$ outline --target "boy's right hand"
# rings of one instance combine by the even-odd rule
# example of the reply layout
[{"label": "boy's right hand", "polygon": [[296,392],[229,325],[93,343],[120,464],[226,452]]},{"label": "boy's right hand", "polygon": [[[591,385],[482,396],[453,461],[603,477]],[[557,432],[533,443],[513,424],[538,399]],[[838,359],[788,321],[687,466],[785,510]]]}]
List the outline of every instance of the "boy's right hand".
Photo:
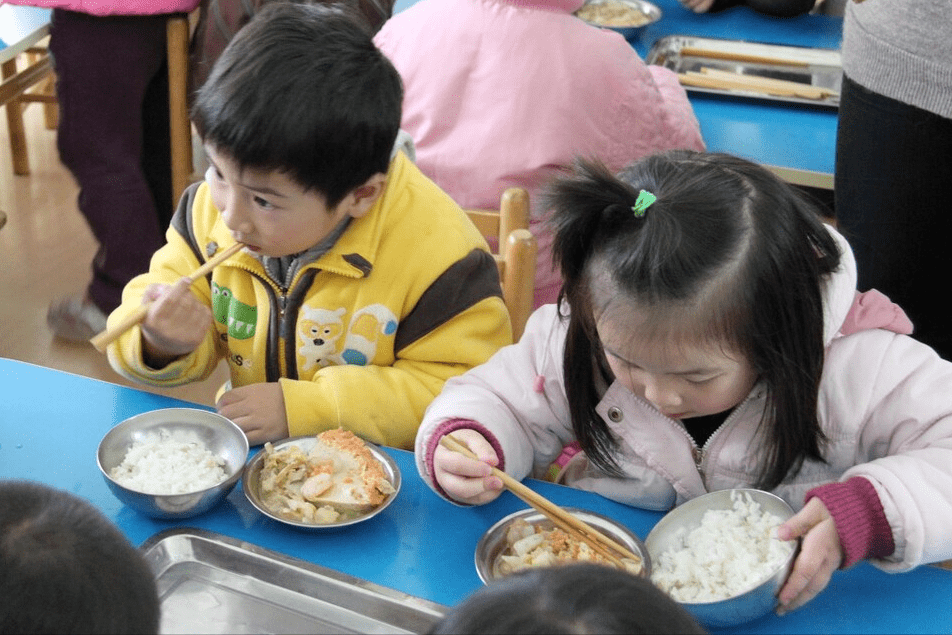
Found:
[{"label": "boy's right hand", "polygon": [[492,466],[498,466],[499,460],[494,449],[483,436],[474,430],[462,429],[452,432],[453,437],[465,443],[480,460],[475,460],[441,446],[436,447],[433,460],[433,474],[436,481],[451,498],[464,504],[477,505],[488,503],[499,496],[504,486],[502,480],[492,474]]},{"label": "boy's right hand", "polygon": [[[186,277],[173,285],[161,284],[148,285],[143,296],[143,303],[152,302],[147,314],[141,325],[145,349],[149,359],[155,367],[161,367],[179,357],[192,352],[202,343],[212,324],[212,316],[210,308],[198,300],[190,291],[191,283]],[[165,364],[154,364],[164,360]]]}]

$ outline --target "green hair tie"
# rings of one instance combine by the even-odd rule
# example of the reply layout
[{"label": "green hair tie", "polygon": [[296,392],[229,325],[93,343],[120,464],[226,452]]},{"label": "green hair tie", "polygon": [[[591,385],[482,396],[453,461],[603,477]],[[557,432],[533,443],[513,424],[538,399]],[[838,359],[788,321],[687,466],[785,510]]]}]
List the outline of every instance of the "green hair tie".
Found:
[{"label": "green hair tie", "polygon": [[653,194],[645,190],[640,190],[639,194],[635,203],[632,207],[633,212],[635,217],[640,218],[644,216],[646,211],[656,200],[656,196]]}]

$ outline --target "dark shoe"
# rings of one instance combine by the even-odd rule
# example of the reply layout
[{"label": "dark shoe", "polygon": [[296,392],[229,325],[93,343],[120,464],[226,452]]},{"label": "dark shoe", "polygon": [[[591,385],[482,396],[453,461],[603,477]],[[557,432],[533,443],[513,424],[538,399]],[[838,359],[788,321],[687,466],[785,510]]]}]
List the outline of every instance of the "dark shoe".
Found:
[{"label": "dark shoe", "polygon": [[47,324],[55,336],[73,342],[86,342],[106,328],[107,315],[88,298],[80,297],[68,297],[54,303],[49,307],[47,315]]}]

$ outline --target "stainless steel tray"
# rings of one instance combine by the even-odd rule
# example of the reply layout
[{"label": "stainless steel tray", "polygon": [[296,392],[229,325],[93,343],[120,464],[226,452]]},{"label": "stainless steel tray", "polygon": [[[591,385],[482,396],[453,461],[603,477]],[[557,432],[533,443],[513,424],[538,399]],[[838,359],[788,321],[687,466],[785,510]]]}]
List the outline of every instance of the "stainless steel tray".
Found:
[{"label": "stainless steel tray", "polygon": [[425,633],[445,614],[447,607],[326,568],[222,535],[198,529],[177,528],[158,533],[143,544],[142,549],[156,576],[162,611],[160,633]]},{"label": "stainless steel tray", "polygon": [[789,81],[833,91],[817,99],[792,96],[777,96],[749,90],[684,86],[689,91],[726,94],[751,98],[800,103],[837,108],[842,78],[841,56],[838,50],[766,44],[734,40],[673,35],[659,39],[651,48],[646,58],[647,63],[663,66],[679,74],[699,70],[703,67],[745,75]]}]

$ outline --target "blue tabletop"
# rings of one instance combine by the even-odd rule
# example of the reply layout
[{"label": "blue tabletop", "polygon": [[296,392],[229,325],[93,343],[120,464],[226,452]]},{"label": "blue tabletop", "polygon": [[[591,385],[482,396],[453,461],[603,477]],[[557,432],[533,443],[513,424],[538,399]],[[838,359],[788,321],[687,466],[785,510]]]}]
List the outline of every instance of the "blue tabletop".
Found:
[{"label": "blue tabletop", "polygon": [[[783,174],[795,182],[831,187],[834,168],[837,117],[837,109],[746,97],[731,97],[689,91],[689,97],[701,126],[702,135],[709,150],[728,152],[774,167],[799,172],[801,176]],[[842,36],[842,18],[823,15],[805,15],[789,18],[780,18],[764,15],[740,6],[716,13],[697,14],[685,8],[676,0],[651,0],[662,9],[662,19],[647,26],[629,41],[644,59],[656,41],[666,36],[685,35],[814,48],[840,49]]]},{"label": "blue tabletop", "polygon": [[[525,506],[508,492],[489,506],[457,507],[437,497],[418,477],[410,452],[385,448],[396,460],[403,475],[403,485],[397,500],[369,522],[334,531],[303,531],[264,518],[245,498],[239,484],[223,503],[200,517],[179,521],[154,521],[118,503],[106,486],[96,464],[96,449],[101,438],[115,423],[135,414],[163,407],[201,406],[63,372],[0,358],[0,478],[26,478],[41,481],[89,499],[138,546],[155,533],[175,527],[196,527],[236,538],[445,605],[456,604],[481,585],[473,563],[475,545],[484,531],[502,517]],[[738,633],[851,633],[952,633],[952,612],[948,609],[952,586],[952,571],[926,566],[901,574],[886,574],[864,563],[846,571],[836,572],[828,589],[807,606],[784,617],[773,615],[732,630]],[[589,493],[531,480],[526,484],[559,504],[589,509],[617,519],[643,538],[660,517],[658,513],[627,507]]]},{"label": "blue tabletop", "polygon": [[13,45],[50,22],[51,9],[4,4],[0,4],[0,50]]}]

